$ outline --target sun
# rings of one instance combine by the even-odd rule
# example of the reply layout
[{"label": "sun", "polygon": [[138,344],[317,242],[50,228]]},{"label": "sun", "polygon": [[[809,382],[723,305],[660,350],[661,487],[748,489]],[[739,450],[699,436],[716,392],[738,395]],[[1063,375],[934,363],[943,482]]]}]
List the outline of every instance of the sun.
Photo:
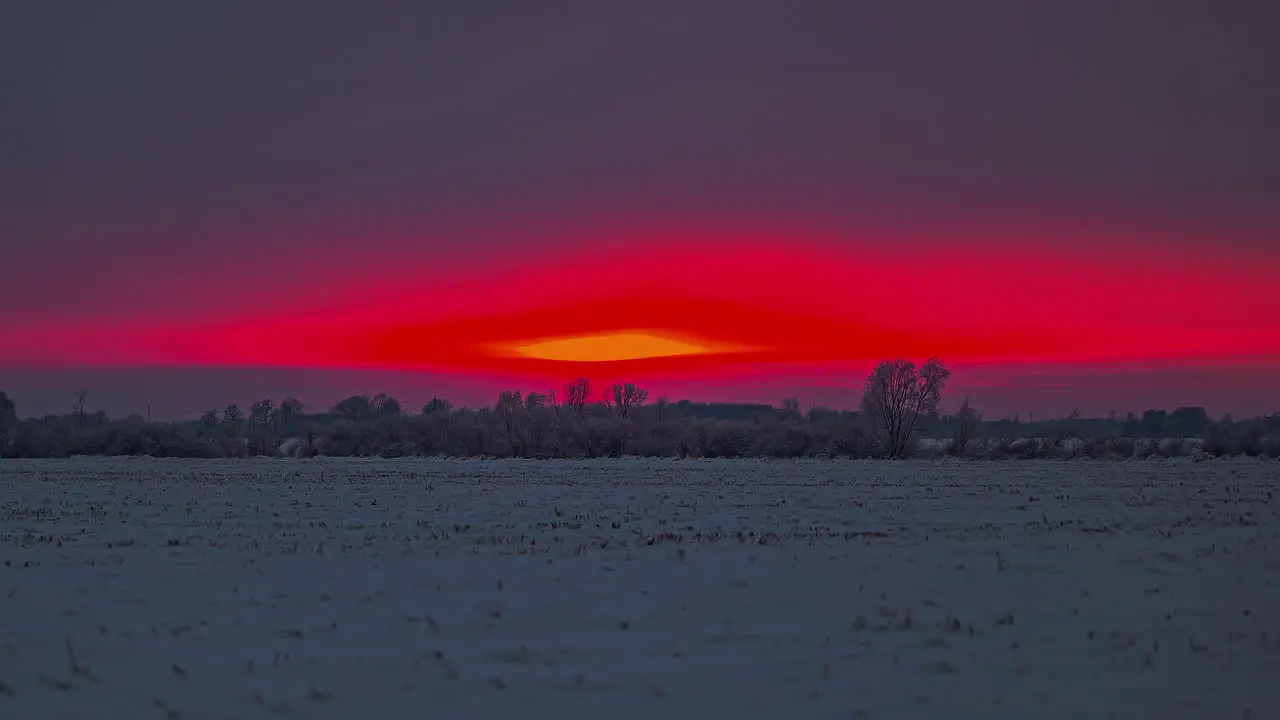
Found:
[{"label": "sun", "polygon": [[748,349],[742,346],[675,338],[651,331],[620,331],[614,332],[546,339],[506,347],[507,352],[523,358],[567,362],[613,362],[670,357],[679,357],[744,351]]}]

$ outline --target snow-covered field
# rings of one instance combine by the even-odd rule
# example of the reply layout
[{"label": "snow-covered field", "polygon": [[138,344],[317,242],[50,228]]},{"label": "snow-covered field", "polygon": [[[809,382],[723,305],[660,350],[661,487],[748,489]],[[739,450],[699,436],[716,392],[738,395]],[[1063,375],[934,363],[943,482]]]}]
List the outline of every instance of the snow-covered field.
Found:
[{"label": "snow-covered field", "polygon": [[0,718],[699,718],[1280,718],[1280,463],[1260,461],[1024,462],[875,462],[314,460],[198,461],[77,459],[0,462]]}]

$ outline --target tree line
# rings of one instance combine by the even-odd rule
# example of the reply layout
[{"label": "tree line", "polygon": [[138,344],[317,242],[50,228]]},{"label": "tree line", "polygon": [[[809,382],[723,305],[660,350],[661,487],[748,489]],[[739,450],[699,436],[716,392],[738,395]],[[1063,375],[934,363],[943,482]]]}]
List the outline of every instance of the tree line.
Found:
[{"label": "tree line", "polygon": [[87,392],[75,392],[70,413],[20,419],[15,404],[0,391],[0,456],[33,458],[84,455],[137,455],[204,458],[256,456],[419,456],[567,458],[632,455],[662,457],[824,457],[889,458],[945,454],[970,458],[1124,458],[1200,454],[1280,457],[1280,414],[1235,421],[1229,415],[1214,421],[1201,407],[1146,411],[1140,416],[1084,418],[1077,413],[1053,420],[1024,421],[1017,417],[988,421],[966,399],[951,413],[943,412],[942,394],[952,374],[941,360],[932,359],[919,365],[902,359],[882,362],[866,377],[858,410],[802,409],[797,398],[785,398],[780,405],[676,402],[660,397],[650,401],[648,391],[631,382],[596,388],[589,378],[579,378],[547,392],[502,391],[493,406],[457,409],[446,399],[434,398],[416,410],[385,394],[351,396],[320,412],[311,412],[295,397],[206,410],[196,421],[152,422],[136,415],[118,419],[86,410]]}]

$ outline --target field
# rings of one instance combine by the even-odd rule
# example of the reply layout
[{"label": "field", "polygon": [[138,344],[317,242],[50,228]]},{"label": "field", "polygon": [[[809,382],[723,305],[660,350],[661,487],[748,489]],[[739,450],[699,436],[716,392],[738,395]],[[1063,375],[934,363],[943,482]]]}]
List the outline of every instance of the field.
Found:
[{"label": "field", "polygon": [[0,462],[0,717],[591,718],[1280,718],[1280,463],[1260,461],[996,462],[332,460],[178,461],[86,459]]}]

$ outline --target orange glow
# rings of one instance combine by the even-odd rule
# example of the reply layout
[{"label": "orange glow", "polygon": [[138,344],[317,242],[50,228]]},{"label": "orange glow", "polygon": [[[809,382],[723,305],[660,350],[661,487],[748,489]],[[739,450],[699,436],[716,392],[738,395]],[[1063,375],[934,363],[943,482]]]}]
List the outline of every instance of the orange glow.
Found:
[{"label": "orange glow", "polygon": [[510,353],[523,358],[562,362],[616,362],[746,351],[749,347],[724,343],[700,342],[665,336],[659,331],[624,331],[577,336],[548,338],[517,345],[500,345],[495,348],[498,354]]}]

